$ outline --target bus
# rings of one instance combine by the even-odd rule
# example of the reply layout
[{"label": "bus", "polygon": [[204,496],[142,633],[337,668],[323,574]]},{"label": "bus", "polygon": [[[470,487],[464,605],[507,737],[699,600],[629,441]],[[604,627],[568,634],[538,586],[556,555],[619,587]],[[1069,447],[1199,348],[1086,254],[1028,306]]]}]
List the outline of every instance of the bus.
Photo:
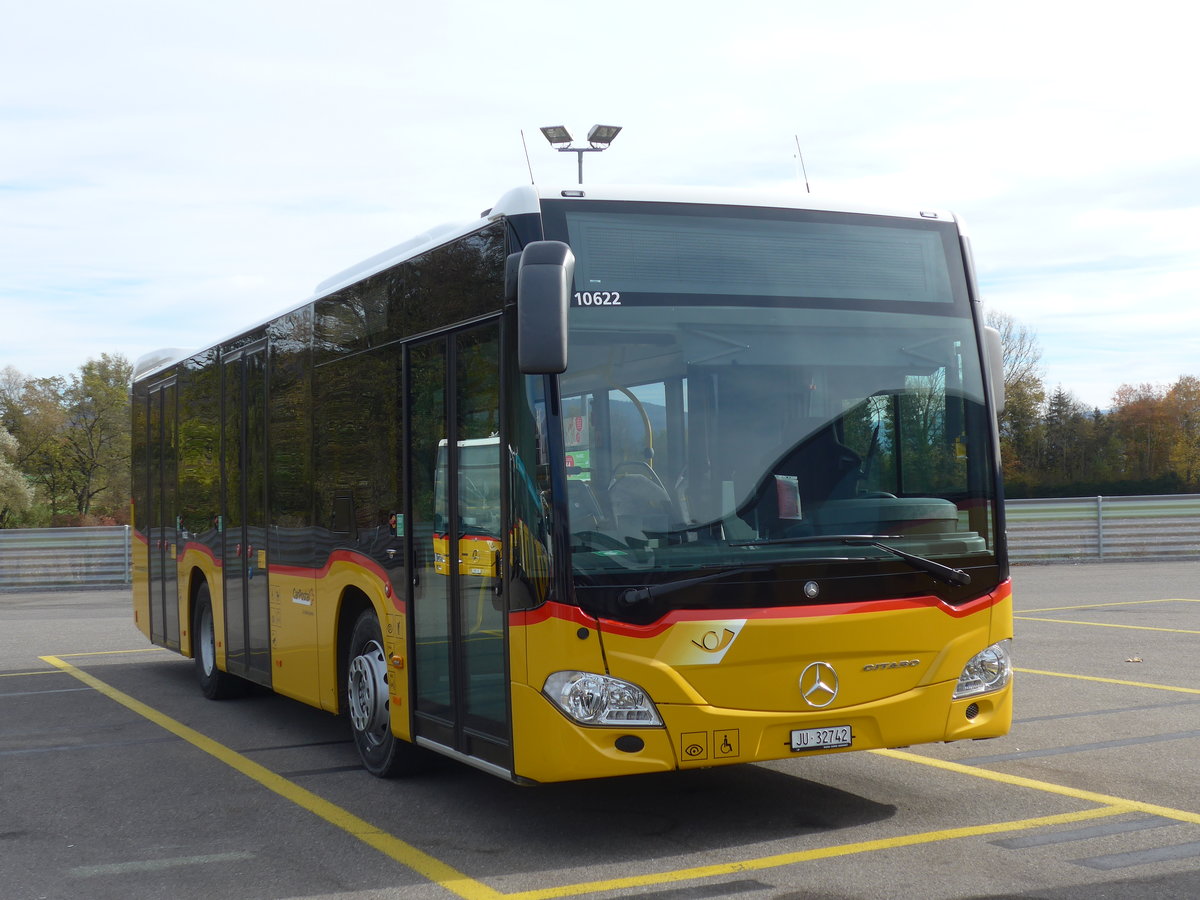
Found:
[{"label": "bus", "polygon": [[[458,573],[494,579],[498,571],[501,548],[500,525],[500,469],[497,453],[499,437],[495,435],[486,438],[458,441],[458,471],[459,482],[457,519],[462,528],[459,533]],[[450,572],[449,547],[449,518],[444,499],[448,497],[445,485],[448,474],[448,445],[445,440],[440,442],[434,488],[435,499],[444,504],[435,510],[435,525],[433,541],[435,570],[447,576]]]},{"label": "bus", "polygon": [[200,350],[164,350],[137,361],[133,387],[134,617],[150,641],[191,658],[204,695],[221,700],[255,685],[345,717],[364,768],[380,778],[414,773],[438,753],[517,783],[546,783],[1002,736],[1011,728],[1013,619],[995,419],[1003,401],[1000,337],[984,326],[968,237],[959,219],[943,209],[862,207],[797,196],[713,189],[522,186],[474,220],[425,233],[321,283],[311,298]]}]

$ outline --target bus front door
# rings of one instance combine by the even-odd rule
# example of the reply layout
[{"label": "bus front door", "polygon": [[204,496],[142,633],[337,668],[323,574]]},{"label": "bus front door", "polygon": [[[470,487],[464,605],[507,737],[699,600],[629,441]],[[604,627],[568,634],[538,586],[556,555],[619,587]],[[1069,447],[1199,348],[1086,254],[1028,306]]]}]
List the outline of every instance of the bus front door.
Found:
[{"label": "bus front door", "polygon": [[493,323],[415,344],[409,351],[408,390],[411,435],[410,468],[413,571],[411,603],[414,662],[414,730],[417,737],[455,752],[511,771],[506,633],[503,599],[500,595],[501,491],[499,324]]}]

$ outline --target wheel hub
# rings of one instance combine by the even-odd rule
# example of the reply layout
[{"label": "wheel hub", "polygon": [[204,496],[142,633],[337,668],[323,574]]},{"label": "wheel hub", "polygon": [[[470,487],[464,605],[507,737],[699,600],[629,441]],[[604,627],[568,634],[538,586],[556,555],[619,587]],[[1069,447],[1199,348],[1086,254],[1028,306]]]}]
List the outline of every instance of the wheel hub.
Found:
[{"label": "wheel hub", "polygon": [[370,641],[351,662],[349,668],[348,703],[351,720],[355,730],[369,737],[376,742],[384,737],[389,727],[389,707],[388,676],[385,656],[382,647],[376,641]]},{"label": "wheel hub", "polygon": [[205,608],[202,613],[200,622],[199,647],[203,671],[206,676],[212,675],[215,665],[215,633],[210,609]]}]

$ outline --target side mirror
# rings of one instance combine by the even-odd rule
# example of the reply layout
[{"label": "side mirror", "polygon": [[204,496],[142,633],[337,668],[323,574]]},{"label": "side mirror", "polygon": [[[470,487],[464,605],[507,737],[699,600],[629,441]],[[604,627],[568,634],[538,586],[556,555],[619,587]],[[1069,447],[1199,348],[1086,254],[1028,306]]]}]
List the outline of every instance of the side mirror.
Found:
[{"label": "side mirror", "polygon": [[522,252],[517,273],[518,367],[523,374],[557,374],[565,371],[567,364],[567,313],[573,284],[574,256],[569,246],[559,241],[541,241],[530,243]]},{"label": "side mirror", "polygon": [[989,326],[984,326],[983,331],[984,350],[988,379],[991,384],[992,396],[997,416],[1004,410],[1006,400],[1005,393],[1003,359],[1003,349],[1000,332],[996,329]]}]

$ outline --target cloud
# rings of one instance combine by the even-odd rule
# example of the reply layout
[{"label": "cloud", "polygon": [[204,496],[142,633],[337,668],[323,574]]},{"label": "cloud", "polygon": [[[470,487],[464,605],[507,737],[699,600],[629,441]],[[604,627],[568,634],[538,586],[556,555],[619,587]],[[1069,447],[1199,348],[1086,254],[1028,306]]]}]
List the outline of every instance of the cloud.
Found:
[{"label": "cloud", "polygon": [[611,150],[585,158],[585,181],[755,186],[791,192],[801,189],[794,136],[798,136],[816,195],[953,208],[970,224],[985,297],[1041,334],[1049,376],[1100,406],[1122,380],[1166,381],[1199,368],[1193,341],[1200,239],[1200,163],[1190,131],[1192,36],[1176,22],[1179,8],[1149,0],[1134,17],[1082,14],[1075,4],[860,3],[850,7],[784,2],[657,4],[619,0],[597,11],[534,0],[520,9],[478,2],[405,7],[376,1],[335,8],[310,2],[119,2],[105,6],[61,0],[18,7],[0,39],[0,125],[11,138],[0,143],[0,361],[42,375],[69,373],[90,355],[208,342],[305,298],[324,277],[442,221],[469,219],[529,176],[521,130],[538,181],[574,183],[576,158],[548,147],[537,126],[563,123],[580,135],[595,121],[625,126]]}]

